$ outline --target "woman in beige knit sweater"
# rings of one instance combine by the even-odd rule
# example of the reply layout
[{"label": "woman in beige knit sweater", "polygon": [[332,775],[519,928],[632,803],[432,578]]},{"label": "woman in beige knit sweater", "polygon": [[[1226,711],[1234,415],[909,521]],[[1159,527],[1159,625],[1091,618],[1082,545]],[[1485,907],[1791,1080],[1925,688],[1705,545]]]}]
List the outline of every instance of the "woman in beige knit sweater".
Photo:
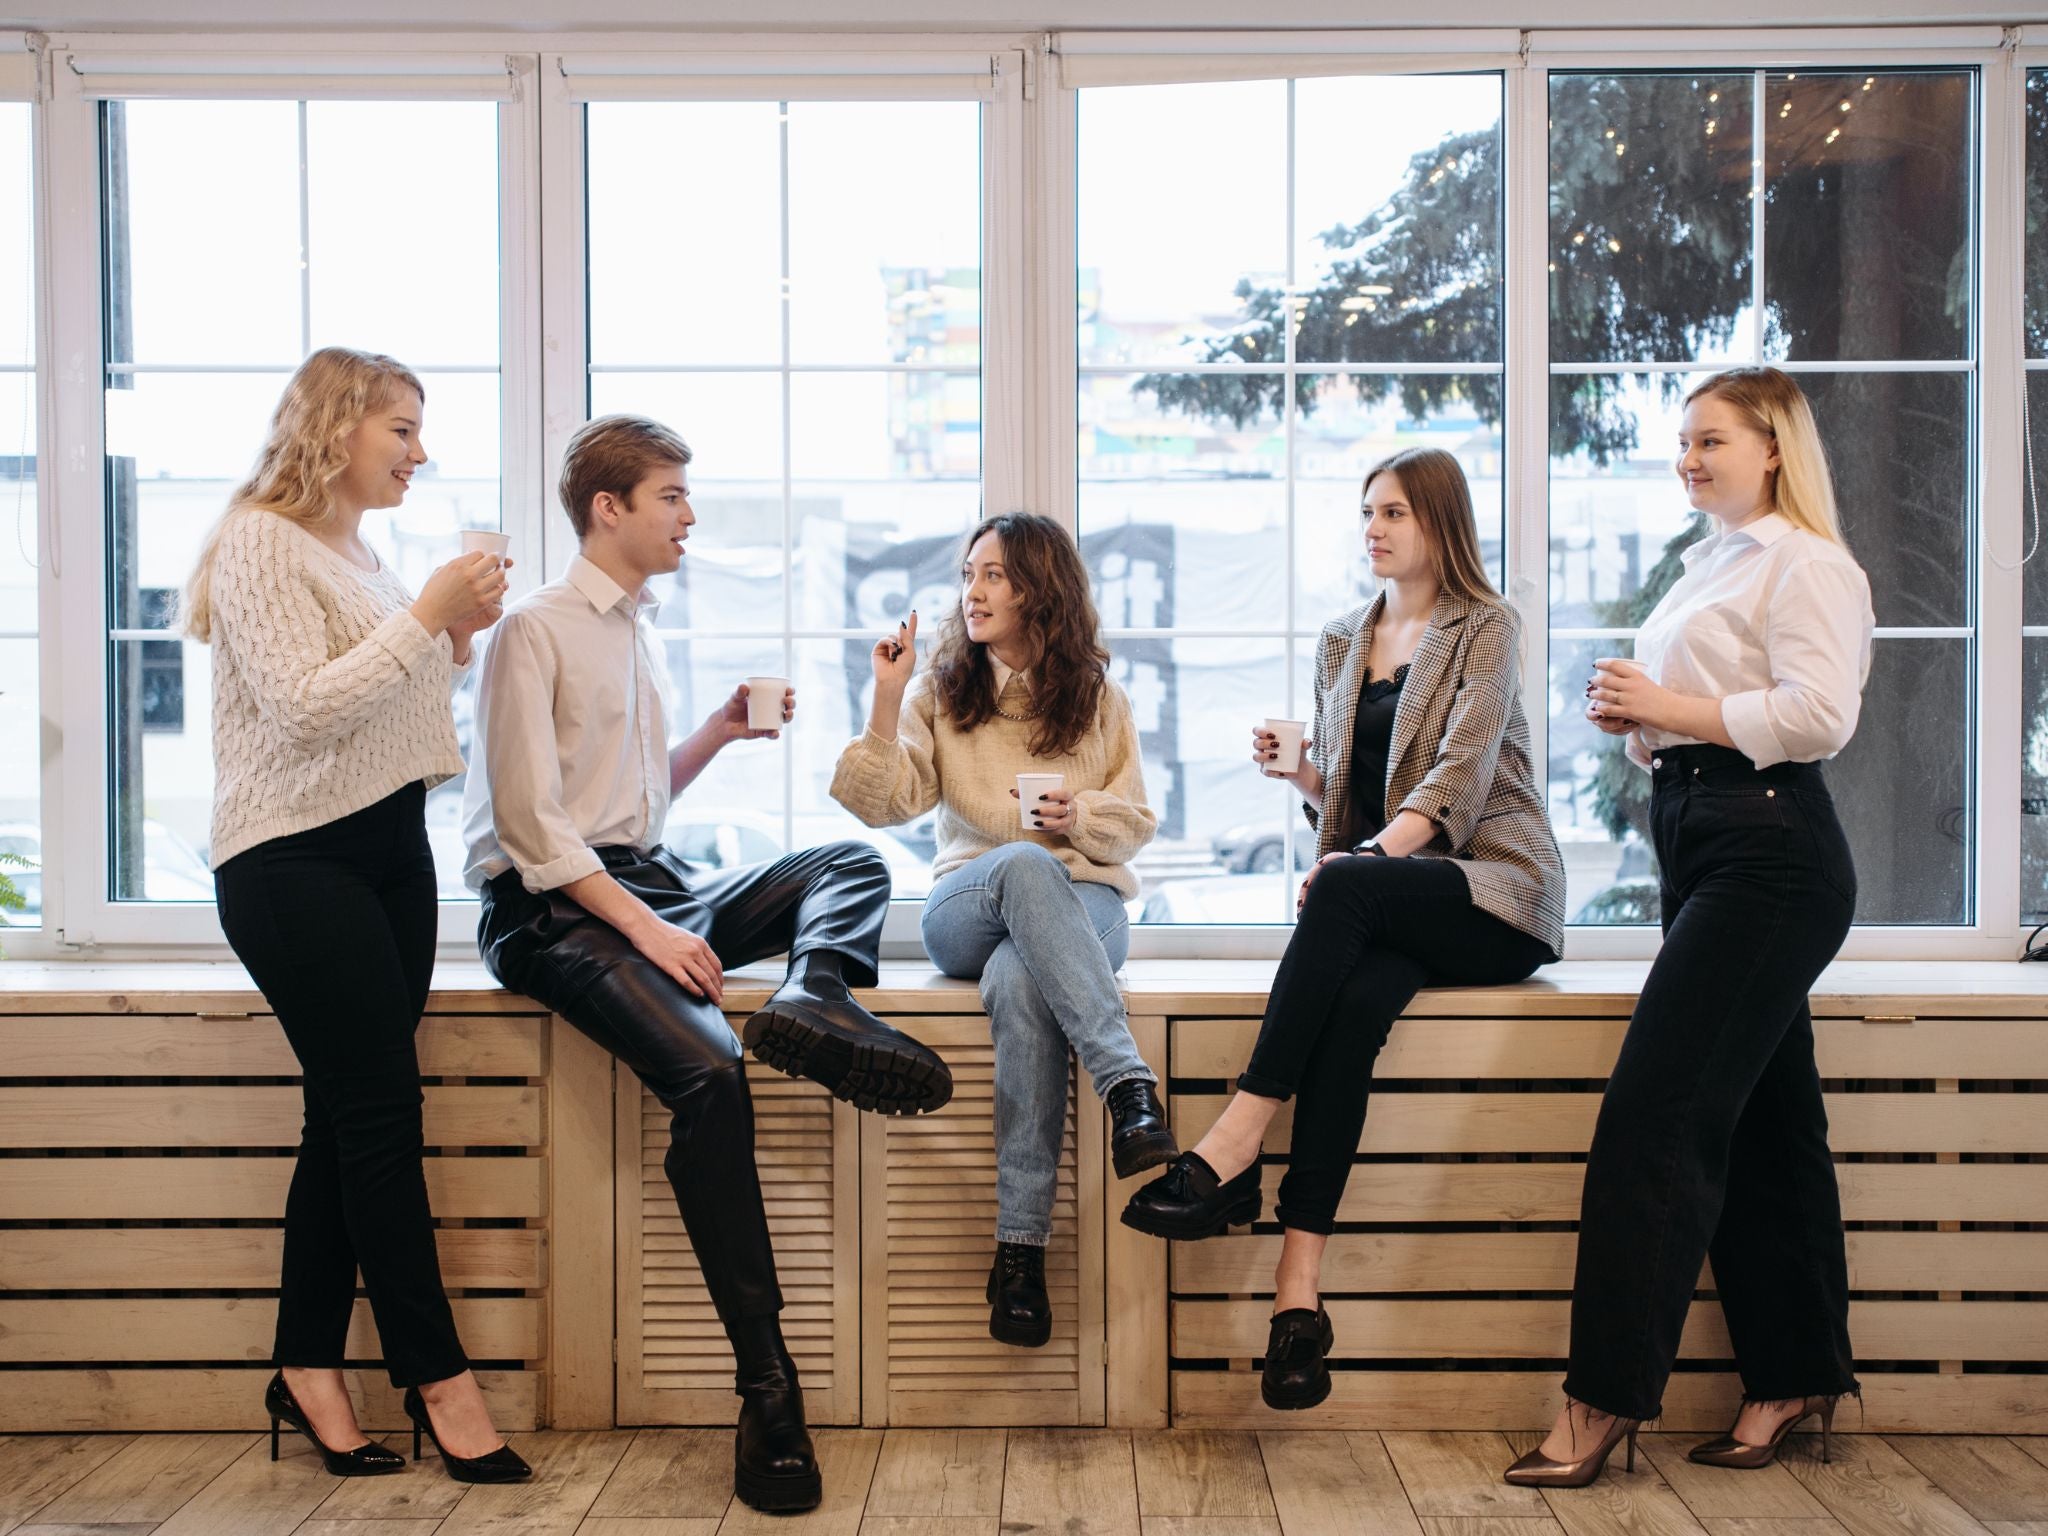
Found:
[{"label": "woman in beige knit sweater", "polygon": [[331,346],[309,356],[286,386],[257,466],[207,537],[185,593],[187,631],[213,646],[214,799],[211,849],[221,929],[274,1012],[303,1070],[304,1128],[285,1210],[273,1377],[265,1396],[275,1460],[280,1420],[312,1439],[331,1474],[396,1473],[404,1462],[359,1429],[341,1373],[360,1268],[389,1375],[414,1420],[434,1430],[449,1475],[468,1481],[517,1480],[530,1470],[493,1430],[442,1285],[423,1167],[422,1089],[414,1036],[428,994],[436,937],[437,882],[422,813],[427,789],[464,771],[449,701],[454,678],[470,666],[473,637],[497,619],[507,583],[501,561],[464,554],[433,571],[415,598],[360,532],[366,511],[399,507],[425,454],[423,387],[412,372],[388,357]]},{"label": "woman in beige knit sweater", "polygon": [[[995,1127],[998,1150],[997,1254],[987,1287],[993,1338],[1033,1348],[1048,1341],[1052,1322],[1044,1275],[1072,1049],[1112,1114],[1112,1157],[1122,1178],[1165,1162],[1178,1152],[1157,1097],[1155,1076],[1134,1047],[1115,974],[1129,947],[1125,903],[1138,889],[1127,862],[1154,837],[1157,817],[1145,803],[1137,732],[1125,694],[1108,676],[1086,573],[1073,542],[1059,525],[1039,515],[1009,514],[984,521],[967,540],[958,607],[945,618],[931,668],[913,684],[917,615],[873,649],[874,701],[866,730],[840,756],[832,795],[869,826],[897,825],[938,807],[936,881],[923,911],[923,938],[933,961],[949,975],[979,979],[995,1045]],[[1019,807],[1017,779],[1025,774],[1059,774],[1064,781],[1029,807]]]}]

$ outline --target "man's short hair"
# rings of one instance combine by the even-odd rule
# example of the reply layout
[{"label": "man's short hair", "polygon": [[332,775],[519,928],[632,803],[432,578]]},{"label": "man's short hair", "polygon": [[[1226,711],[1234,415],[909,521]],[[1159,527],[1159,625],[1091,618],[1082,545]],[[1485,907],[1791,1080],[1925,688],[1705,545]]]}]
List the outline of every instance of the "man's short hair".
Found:
[{"label": "man's short hair", "polygon": [[649,472],[667,464],[689,464],[693,452],[675,431],[649,418],[615,413],[592,420],[575,432],[564,455],[558,489],[562,505],[579,540],[587,534],[594,496],[608,492],[624,501]]}]

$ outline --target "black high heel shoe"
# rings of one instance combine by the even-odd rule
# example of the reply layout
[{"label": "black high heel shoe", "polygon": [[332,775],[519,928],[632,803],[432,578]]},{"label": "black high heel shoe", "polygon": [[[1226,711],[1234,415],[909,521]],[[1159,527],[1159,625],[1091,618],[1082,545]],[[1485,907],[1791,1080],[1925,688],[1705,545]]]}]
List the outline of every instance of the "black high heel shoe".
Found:
[{"label": "black high heel shoe", "polygon": [[422,1460],[422,1432],[433,1441],[448,1475],[456,1481],[479,1484],[516,1482],[532,1476],[532,1468],[507,1444],[481,1457],[471,1458],[460,1457],[443,1448],[436,1435],[425,1403],[416,1387],[408,1387],[404,1394],[403,1409],[413,1424],[413,1460]]},{"label": "black high heel shoe", "polygon": [[264,1395],[264,1407],[271,1420],[271,1441],[270,1460],[279,1460],[279,1427],[281,1422],[290,1424],[314,1445],[328,1474],[339,1477],[374,1476],[398,1472],[404,1467],[404,1458],[374,1441],[348,1451],[335,1451],[322,1442],[294,1397],[279,1370],[270,1381]]}]

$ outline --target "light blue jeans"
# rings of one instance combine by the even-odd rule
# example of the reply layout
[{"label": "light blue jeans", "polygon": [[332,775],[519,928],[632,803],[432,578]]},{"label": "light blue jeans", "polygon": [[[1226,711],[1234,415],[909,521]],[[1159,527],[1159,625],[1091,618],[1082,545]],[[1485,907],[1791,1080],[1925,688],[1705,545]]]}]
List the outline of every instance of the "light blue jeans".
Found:
[{"label": "light blue jeans", "polygon": [[922,936],[931,961],[949,976],[978,980],[994,1041],[994,1116],[998,1163],[998,1241],[1043,1246],[1049,1241],[1067,1096],[1069,1046],[1101,1097],[1129,1078],[1157,1080],[1136,1049],[1114,973],[1127,956],[1129,933],[1124,901],[1111,886],[1074,881],[1059,860],[1037,843],[1016,842],[990,852],[945,875],[933,886],[923,913]]}]

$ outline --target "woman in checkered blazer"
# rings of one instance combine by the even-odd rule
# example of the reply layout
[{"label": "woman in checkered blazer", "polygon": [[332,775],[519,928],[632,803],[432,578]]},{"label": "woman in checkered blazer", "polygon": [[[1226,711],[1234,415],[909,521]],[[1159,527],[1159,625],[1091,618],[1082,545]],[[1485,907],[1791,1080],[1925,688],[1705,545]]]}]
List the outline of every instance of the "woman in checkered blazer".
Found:
[{"label": "woman in checkered blazer", "polygon": [[1484,574],[1468,486],[1456,459],[1439,449],[1407,449],[1367,474],[1362,494],[1363,539],[1381,595],[1325,627],[1318,654],[1314,735],[1295,770],[1279,770],[1276,737],[1255,730],[1252,760],[1297,788],[1318,838],[1318,860],[1302,884],[1297,930],[1278,969],[1258,1042],[1227,1109],[1198,1145],[1130,1199],[1123,1222],[1158,1237],[1195,1240],[1256,1219],[1262,1202],[1258,1154],[1268,1127],[1288,1099],[1297,1097],[1290,1158],[1274,1214],[1285,1230],[1261,1395],[1274,1408],[1310,1408],[1328,1396],[1332,1326],[1319,1298],[1319,1266],[1364,1125],[1373,1064],[1395,1020],[1423,985],[1499,985],[1521,980],[1562,954],[1565,872],[1532,771],[1530,735],[1520,700],[1520,621]]}]

